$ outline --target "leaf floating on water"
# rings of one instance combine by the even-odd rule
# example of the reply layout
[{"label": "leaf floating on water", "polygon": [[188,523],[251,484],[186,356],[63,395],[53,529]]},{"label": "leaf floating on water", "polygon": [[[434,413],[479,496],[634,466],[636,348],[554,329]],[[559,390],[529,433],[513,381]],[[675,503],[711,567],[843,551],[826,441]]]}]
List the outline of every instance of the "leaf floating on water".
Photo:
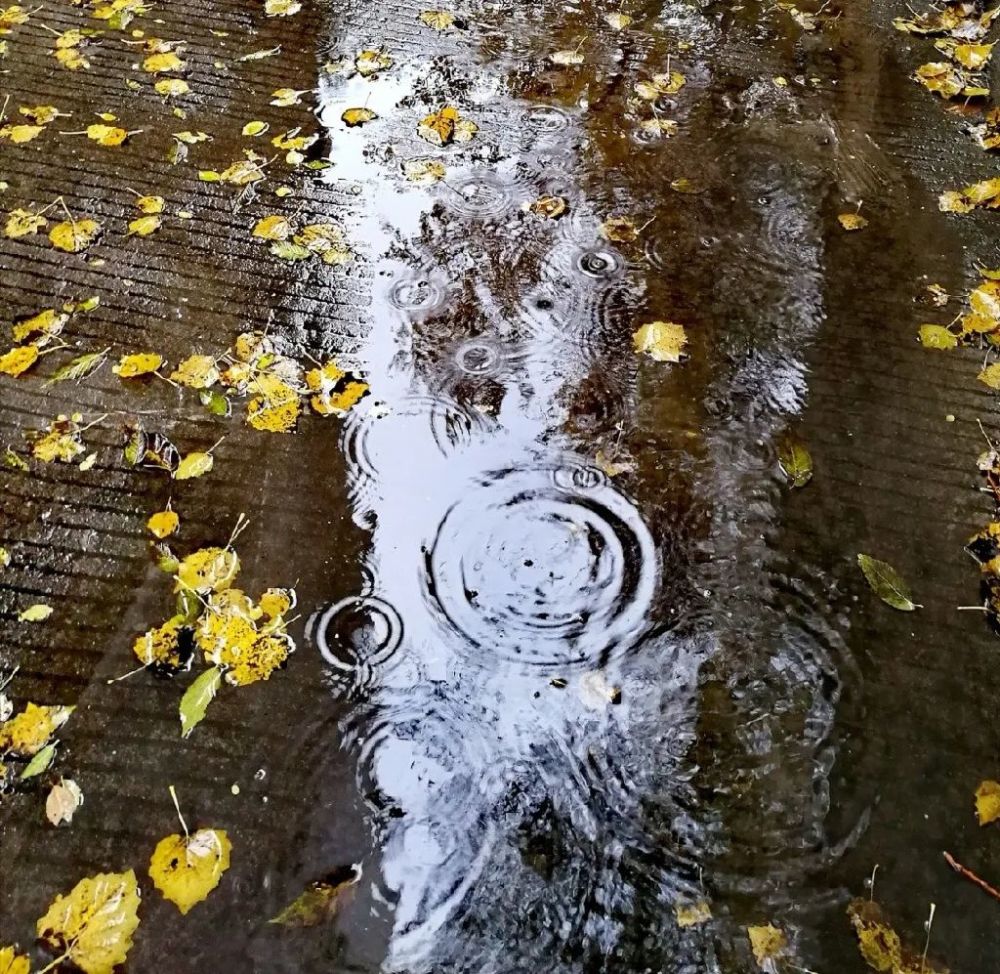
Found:
[{"label": "leaf floating on water", "polygon": [[676,135],[679,130],[679,123],[673,120],[657,118],[643,119],[639,124],[640,130],[644,133],[651,136],[668,138]]},{"label": "leaf floating on water", "polygon": [[205,716],[208,706],[215,697],[221,684],[222,674],[218,668],[213,668],[203,672],[191,685],[184,694],[180,702],[179,711],[181,726],[181,737],[187,738]]},{"label": "leaf floating on water", "polygon": [[151,534],[161,540],[174,534],[179,529],[180,519],[176,512],[168,508],[165,510],[154,514],[147,520],[147,527]]},{"label": "leaf floating on water", "polygon": [[454,141],[460,143],[471,140],[478,131],[478,127],[471,121],[463,120],[457,110],[451,106],[446,106],[427,116],[418,124],[418,135],[426,141],[439,146],[444,146]]},{"label": "leaf floating on water", "polygon": [[619,12],[611,12],[604,15],[604,21],[615,30],[625,30],[632,22],[633,18],[629,15]]},{"label": "leaf floating on water", "polygon": [[268,17],[283,16],[291,16],[303,9],[300,0],[265,0],[265,13]]},{"label": "leaf floating on water", "polygon": [[942,350],[958,347],[958,337],[947,328],[943,326],[931,324],[924,324],[919,327],[919,340],[924,347]]},{"label": "leaf floating on water", "polygon": [[967,213],[978,207],[993,209],[1000,209],[1000,178],[994,178],[975,183],[957,191],[949,191],[942,194],[939,198],[939,209],[944,212],[952,212],[962,214]]},{"label": "leaf floating on water", "polygon": [[272,374],[266,373],[255,379],[255,389],[259,394],[250,400],[247,406],[247,424],[258,430],[279,433],[290,433],[296,426],[301,410],[300,396],[297,390]]},{"label": "leaf floating on water", "polygon": [[319,368],[308,372],[305,377],[307,387],[312,394],[310,403],[314,411],[320,415],[332,415],[343,416],[368,394],[370,386],[353,373],[343,370],[335,362],[331,361]]},{"label": "leaf floating on water", "polygon": [[53,734],[69,719],[75,708],[71,706],[40,706],[29,702],[20,714],[0,724],[0,753],[9,752],[18,757],[31,757],[38,753],[49,741]]},{"label": "leaf floating on water", "polygon": [[983,780],[975,792],[975,804],[978,821],[980,826],[988,825],[1000,819],[1000,783],[992,780]]},{"label": "leaf floating on water", "polygon": [[302,95],[306,94],[308,90],[298,90],[287,88],[279,88],[272,92],[272,98],[270,105],[278,107],[287,107],[300,104]]},{"label": "leaf floating on water", "polygon": [[[84,799],[82,791],[73,779],[61,779],[51,790],[46,800],[46,817],[52,825],[57,826],[70,823],[75,813],[83,803]],[[3,970],[0,964],[0,974]]]},{"label": "leaf floating on water", "polygon": [[431,185],[443,179],[446,174],[446,167],[439,161],[427,159],[412,159],[402,162],[402,170],[405,177],[410,181],[419,185]]},{"label": "leaf floating on water", "polygon": [[456,25],[456,18],[451,12],[444,10],[438,10],[431,9],[422,11],[417,18],[425,25],[439,31],[445,31],[450,29]]},{"label": "leaf floating on water", "polygon": [[634,88],[640,98],[649,101],[655,101],[662,97],[677,93],[687,83],[684,75],[676,71],[654,75],[651,80],[638,82]]},{"label": "leaf floating on water", "polygon": [[678,927],[685,928],[702,924],[713,918],[709,904],[704,899],[691,903],[674,903],[674,911]]},{"label": "leaf floating on water", "polygon": [[132,943],[132,937],[139,924],[138,911],[140,896],[134,871],[102,874],[81,880],[68,894],[57,896],[47,912],[37,923],[37,936],[87,974],[113,974],[114,968],[124,963]]},{"label": "leaf floating on water", "polygon": [[193,651],[192,642],[193,634],[183,615],[175,615],[160,626],[149,630],[134,641],[132,649],[135,656],[144,666],[148,666],[161,673],[171,675],[183,668],[190,660]]},{"label": "leaf floating on water", "polygon": [[775,970],[775,962],[786,950],[788,943],[785,934],[778,928],[772,925],[768,925],[747,927],[747,932],[754,958],[762,971],[771,972]]},{"label": "leaf floating on water", "polygon": [[45,621],[52,615],[53,611],[52,607],[41,603],[36,603],[23,610],[18,616],[18,621],[35,623]]},{"label": "leaf floating on water", "polygon": [[191,590],[202,595],[221,592],[230,587],[240,569],[240,562],[236,553],[229,548],[209,547],[199,550],[189,555],[181,561],[177,571],[175,591]]},{"label": "leaf floating on water", "polygon": [[905,946],[896,931],[892,927],[880,905],[874,901],[857,898],[850,902],[847,911],[858,938],[860,952],[865,961],[873,970],[890,974],[946,974],[948,973],[921,954],[916,953]]},{"label": "leaf floating on water", "polygon": [[635,471],[636,467],[635,463],[629,460],[621,460],[617,459],[618,453],[609,456],[602,450],[598,450],[595,457],[595,465],[607,476],[611,478]]},{"label": "leaf floating on water", "polygon": [[542,218],[555,220],[564,215],[568,208],[567,201],[561,196],[543,196],[529,203],[522,204],[524,210]]},{"label": "leaf floating on water", "polygon": [[813,475],[813,463],[811,455],[804,445],[794,440],[786,440],[782,445],[778,455],[780,467],[791,483],[792,487],[799,488],[804,487],[811,479]]},{"label": "leaf floating on water", "polygon": [[346,867],[341,867],[322,880],[313,883],[291,903],[267,923],[296,928],[312,927],[334,918],[343,902],[350,896],[362,876],[360,866],[354,865]]},{"label": "leaf floating on water", "polygon": [[155,372],[163,365],[163,357],[156,353],[140,353],[122,356],[118,363],[112,367],[112,371],[121,378],[132,378],[145,376]]},{"label": "leaf floating on water", "polygon": [[912,611],[919,607],[911,599],[909,587],[892,566],[885,562],[875,559],[868,555],[862,553],[857,555],[857,561],[871,588],[886,604],[901,611]]},{"label": "leaf floating on water", "polygon": [[838,216],[838,221],[845,231],[855,231],[860,230],[868,225],[868,220],[858,213],[843,213]]},{"label": "leaf floating on water", "polygon": [[49,239],[56,248],[71,253],[77,253],[86,249],[98,238],[102,229],[100,224],[91,219],[80,219],[80,220],[60,222],[53,227],[49,233]]},{"label": "leaf floating on water", "polygon": [[167,836],[158,843],[150,859],[149,874],[157,889],[185,915],[196,905],[206,899],[210,892],[218,886],[223,874],[230,866],[231,843],[225,831],[214,829],[200,829],[189,836],[177,834]]},{"label": "leaf floating on water", "polygon": [[549,55],[549,60],[553,63],[560,66],[573,66],[583,64],[585,60],[584,55],[577,49],[568,49],[554,52]]},{"label": "leaf floating on water", "polygon": [[44,131],[44,126],[22,124],[20,125],[6,125],[0,128],[0,139],[9,139],[12,143],[19,144],[23,144],[31,141]]},{"label": "leaf floating on water", "polygon": [[349,108],[343,112],[341,118],[347,127],[358,127],[378,118],[377,114],[373,110],[363,107],[358,108]]},{"label": "leaf floating on water", "polygon": [[611,216],[599,225],[598,231],[601,237],[610,242],[626,243],[638,240],[639,229],[631,218],[624,216]]},{"label": "leaf floating on water", "polygon": [[683,326],[672,322],[655,321],[640,327],[633,335],[633,343],[637,353],[646,354],[656,361],[678,363],[686,356],[684,349],[688,342],[686,332]]},{"label": "leaf floating on water", "polygon": [[364,77],[374,77],[381,71],[387,70],[393,66],[392,58],[382,50],[367,49],[360,52],[356,57],[354,63],[356,71]]}]

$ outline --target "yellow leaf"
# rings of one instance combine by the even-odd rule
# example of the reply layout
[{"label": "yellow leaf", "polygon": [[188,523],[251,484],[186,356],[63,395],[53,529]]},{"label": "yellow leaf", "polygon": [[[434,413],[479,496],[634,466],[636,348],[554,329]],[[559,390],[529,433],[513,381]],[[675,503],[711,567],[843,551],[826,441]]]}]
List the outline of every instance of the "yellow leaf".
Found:
[{"label": "yellow leaf", "polygon": [[204,900],[218,885],[224,872],[229,868],[231,844],[225,830],[201,829],[188,836],[173,834],[159,841],[150,860],[149,875],[164,897],[175,904],[182,914],[186,914],[196,905]]},{"label": "yellow leaf", "polygon": [[976,808],[979,824],[984,826],[1000,819],[1000,783],[992,780],[984,780],[978,787],[975,794],[976,800]]},{"label": "yellow leaf", "polygon": [[622,30],[628,27],[632,22],[633,18],[629,15],[618,12],[612,12],[604,15],[605,21],[615,30]]},{"label": "yellow leaf", "polygon": [[343,238],[343,234],[339,227],[331,223],[318,223],[305,226],[293,238],[294,243],[320,256],[327,263],[333,265],[342,265],[351,261],[353,257]]},{"label": "yellow leaf", "polygon": [[[241,186],[264,179],[264,174],[257,163],[249,160],[240,160],[228,167],[220,174],[214,174],[215,179]],[[204,178],[200,172],[200,177]]]},{"label": "yellow leaf", "polygon": [[[178,615],[171,618],[159,627],[151,629],[135,640],[133,644],[133,653],[145,666],[159,666],[171,671],[180,669],[190,655],[190,629],[185,626],[184,618]],[[186,649],[181,646],[181,638],[187,636],[188,644]]]},{"label": "yellow leaf", "polygon": [[248,650],[237,659],[233,660],[225,672],[225,678],[231,685],[242,686],[269,679],[272,673],[284,665],[291,650],[291,640],[283,634],[268,634],[259,636]]},{"label": "yellow leaf", "polygon": [[857,213],[843,213],[838,216],[838,221],[843,228],[848,231],[854,231],[862,229],[868,225],[868,220]]},{"label": "yellow leaf", "polygon": [[111,368],[113,372],[123,378],[130,378],[143,376],[154,372],[162,366],[163,362],[162,356],[156,353],[141,353],[122,356],[118,363]]},{"label": "yellow leaf", "polygon": [[313,393],[310,402],[314,411],[321,415],[344,415],[368,393],[369,386],[352,373],[343,371],[335,362],[330,361],[320,368],[307,372],[305,378],[308,389]]},{"label": "yellow leaf", "polygon": [[0,372],[12,376],[18,376],[34,365],[38,358],[38,349],[34,344],[24,346],[16,346],[0,356]]},{"label": "yellow leaf", "polygon": [[377,118],[377,114],[370,109],[362,107],[360,108],[349,108],[343,112],[341,118],[348,127],[353,127],[360,126]]},{"label": "yellow leaf", "polygon": [[260,135],[267,131],[269,126],[266,122],[260,121],[252,121],[245,124],[242,129],[242,134],[245,136],[255,137]]},{"label": "yellow leaf", "polygon": [[567,211],[567,203],[564,198],[557,196],[544,196],[524,205],[524,209],[538,216],[548,219],[558,219]]},{"label": "yellow leaf", "polygon": [[[26,955],[16,955],[13,947],[0,948],[0,974],[30,974],[30,958]],[[2,775],[0,775],[0,780],[2,780]]]},{"label": "yellow leaf", "polygon": [[285,240],[291,235],[292,229],[286,218],[282,215],[274,214],[263,218],[254,226],[253,236],[260,239],[281,241]]},{"label": "yellow leaf", "polygon": [[213,592],[220,592],[229,588],[239,571],[240,567],[239,559],[235,552],[227,548],[209,547],[196,551],[182,560],[178,567],[175,587],[175,591],[191,590],[203,595]]},{"label": "yellow leaf", "polygon": [[936,349],[948,349],[956,347],[959,339],[947,327],[931,324],[920,325],[919,336],[921,344],[925,347]]},{"label": "yellow leaf", "polygon": [[155,537],[161,540],[175,533],[179,527],[180,521],[179,516],[172,510],[168,509],[154,514],[147,520],[147,528]]},{"label": "yellow leaf", "polygon": [[19,621],[22,621],[35,623],[44,621],[50,617],[54,611],[51,606],[40,603],[35,603],[19,613],[18,617]]},{"label": "yellow leaf", "polygon": [[657,118],[643,119],[639,124],[640,130],[649,135],[660,137],[671,137],[678,133],[679,127],[679,123],[673,120]]},{"label": "yellow leaf", "polygon": [[157,230],[162,224],[162,220],[159,215],[155,214],[137,218],[129,222],[128,227],[128,235],[137,235],[143,237],[149,236]]},{"label": "yellow leaf", "polygon": [[713,918],[709,904],[703,900],[691,903],[674,903],[674,911],[678,926],[683,928],[702,924]]},{"label": "yellow leaf", "polygon": [[858,937],[860,951],[866,963],[876,971],[905,974],[903,968],[903,947],[898,935],[886,921],[879,904],[855,898],[849,905],[847,910]]},{"label": "yellow leaf", "polygon": [[214,459],[211,453],[199,452],[192,452],[183,457],[173,475],[175,480],[183,480],[197,478],[211,471],[214,464]]},{"label": "yellow leaf", "polygon": [[182,79],[169,78],[171,79],[161,79],[154,84],[154,90],[159,94],[166,97],[177,97],[189,93],[191,89],[186,81]]},{"label": "yellow leaf", "polygon": [[420,185],[430,185],[443,179],[446,174],[446,167],[441,163],[435,160],[425,159],[413,159],[405,161],[402,165],[403,172],[408,180]]},{"label": "yellow leaf", "polygon": [[288,107],[300,103],[301,97],[308,90],[298,90],[287,88],[279,88],[272,92],[272,99],[270,103],[272,106],[283,107]]},{"label": "yellow leaf", "polygon": [[87,137],[101,145],[110,147],[119,146],[128,138],[128,132],[120,127],[111,126],[106,124],[92,124],[86,128]]},{"label": "yellow leaf", "polygon": [[54,53],[57,61],[69,70],[74,70],[89,69],[90,65],[89,61],[81,52],[76,46],[70,47],[58,48]]},{"label": "yellow leaf", "polygon": [[124,963],[132,943],[132,936],[139,924],[137,912],[140,898],[134,871],[130,870],[120,874],[108,873],[81,880],[68,894],[57,896],[47,912],[37,923],[37,935],[87,974],[113,974],[114,968]]},{"label": "yellow leaf", "polygon": [[584,63],[584,55],[576,49],[557,51],[549,55],[549,60],[560,66],[572,66]]},{"label": "yellow leaf", "polygon": [[440,31],[444,31],[449,29],[455,25],[455,18],[453,14],[444,10],[424,10],[419,15],[419,20],[427,26]]},{"label": "yellow leaf", "polygon": [[959,44],[955,46],[953,55],[958,62],[970,70],[978,70],[985,66],[990,59],[994,43],[988,44]]},{"label": "yellow leaf", "polygon": [[260,394],[251,399],[247,408],[247,423],[253,428],[264,431],[283,433],[293,431],[301,411],[300,397],[296,390],[276,377],[266,374],[258,377],[255,381],[255,387]]},{"label": "yellow leaf", "polygon": [[626,243],[635,241],[638,237],[639,231],[632,219],[624,216],[612,216],[607,219],[599,226],[598,231],[601,237],[610,242]]},{"label": "yellow leaf", "polygon": [[650,81],[644,81],[637,83],[635,89],[640,98],[650,101],[655,101],[664,96],[676,93],[686,84],[686,77],[679,72],[672,71],[668,73],[654,75]]},{"label": "yellow leaf", "polygon": [[375,76],[379,71],[388,70],[393,64],[392,58],[380,50],[367,49],[360,52],[355,59],[355,67],[359,74],[365,77]]},{"label": "yellow leaf", "polygon": [[777,958],[787,948],[787,940],[783,932],[772,925],[754,926],[747,927],[747,931],[753,953],[758,965],[764,970],[769,970],[768,962]]},{"label": "yellow leaf", "polygon": [[45,746],[55,731],[67,721],[75,708],[71,706],[39,706],[28,702],[23,712],[0,725],[0,753],[8,751],[19,757],[32,757]]},{"label": "yellow leaf", "polygon": [[995,390],[1000,390],[1000,363],[992,363],[984,368],[978,375],[978,380]]},{"label": "yellow leaf", "polygon": [[37,314],[24,320],[14,326],[12,333],[15,341],[21,342],[30,337],[38,335],[41,339],[57,336],[69,319],[69,314],[51,309],[47,309]]},{"label": "yellow leaf", "polygon": [[9,239],[18,239],[36,232],[47,225],[47,221],[44,217],[18,207],[9,213],[5,226],[4,233]]},{"label": "yellow leaf", "polygon": [[56,248],[71,253],[81,252],[91,245],[101,232],[101,225],[91,219],[81,219],[74,221],[66,221],[56,224],[49,233],[49,239]]},{"label": "yellow leaf", "polygon": [[20,5],[12,5],[8,7],[0,10],[0,35],[9,33],[13,27],[27,22],[29,18],[28,12]]},{"label": "yellow leaf", "polygon": [[186,68],[186,64],[174,51],[165,51],[147,56],[142,63],[143,70],[149,73],[156,73],[181,71]]},{"label": "yellow leaf", "polygon": [[462,142],[470,140],[479,129],[474,123],[462,120],[457,110],[451,106],[445,106],[440,110],[425,117],[418,125],[418,133],[424,140],[436,145],[443,146],[453,141]]},{"label": "yellow leaf", "polygon": [[162,212],[164,207],[165,201],[163,197],[152,195],[138,197],[135,201],[134,205],[143,213],[148,214],[158,214]]},{"label": "yellow leaf", "polygon": [[220,374],[215,361],[211,356],[195,354],[180,362],[170,378],[174,381],[194,389],[208,389],[219,380]]},{"label": "yellow leaf", "polygon": [[293,15],[301,10],[301,2],[298,0],[265,0],[265,14],[270,17],[279,16],[288,16]]},{"label": "yellow leaf", "polygon": [[8,125],[0,128],[0,138],[5,138],[14,143],[25,143],[31,141],[43,131],[43,126],[22,124],[12,126]]},{"label": "yellow leaf", "polygon": [[640,327],[633,335],[633,343],[637,352],[647,354],[656,361],[677,363],[685,356],[684,349],[688,341],[684,327],[676,323],[661,321],[655,321]]},{"label": "yellow leaf", "polygon": [[272,620],[282,617],[288,612],[295,607],[297,598],[294,589],[269,588],[260,596],[259,606],[264,616]]}]

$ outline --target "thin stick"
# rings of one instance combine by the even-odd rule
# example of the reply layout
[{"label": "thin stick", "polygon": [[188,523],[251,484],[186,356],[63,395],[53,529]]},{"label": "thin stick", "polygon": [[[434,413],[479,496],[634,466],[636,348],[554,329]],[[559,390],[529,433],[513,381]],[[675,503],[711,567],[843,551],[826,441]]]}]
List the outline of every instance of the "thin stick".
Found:
[{"label": "thin stick", "polygon": [[180,809],[178,800],[174,786],[170,785],[168,789],[174,804],[179,819],[186,838],[190,837],[189,831]]},{"label": "thin stick", "polygon": [[970,870],[956,861],[946,850],[943,854],[946,861],[957,873],[976,885],[990,896],[1000,901],[1000,892]]},{"label": "thin stick", "polygon": [[921,974],[925,971],[926,959],[929,947],[933,922],[936,910],[936,904],[931,903],[929,916],[926,922],[926,934],[925,944],[921,960]]},{"label": "thin stick", "polygon": [[870,889],[870,901],[873,901],[874,896],[875,880],[879,864],[876,864],[872,872],[869,883]]}]

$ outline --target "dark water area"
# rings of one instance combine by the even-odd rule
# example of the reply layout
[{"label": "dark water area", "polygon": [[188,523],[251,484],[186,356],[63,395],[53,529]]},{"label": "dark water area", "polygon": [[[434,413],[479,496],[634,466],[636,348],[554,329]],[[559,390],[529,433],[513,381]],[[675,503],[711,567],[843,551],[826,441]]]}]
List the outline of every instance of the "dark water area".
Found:
[{"label": "dark water area", "polygon": [[[0,801],[0,944],[24,940],[53,894],[93,871],[141,862],[151,840],[175,828],[164,788],[175,782],[194,819],[230,830],[234,867],[214,895],[186,919],[149,891],[129,971],[200,971],[220,962],[263,974],[332,971],[396,974],[696,974],[757,972],[745,927],[775,923],[790,943],[774,971],[866,972],[845,908],[873,890],[905,942],[922,951],[930,904],[936,904],[929,956],[963,974],[994,971],[1000,940],[1000,905],[946,867],[944,850],[1000,885],[1000,836],[976,825],[972,798],[980,779],[998,777],[998,643],[978,611],[978,572],[962,546],[990,517],[974,463],[996,426],[994,394],[976,381],[980,352],[935,353],[916,343],[918,324],[954,316],[921,303],[928,283],[963,296],[999,257],[996,214],[943,215],[937,193],[996,174],[996,163],[963,133],[964,122],[907,77],[934,48],[891,27],[904,4],[844,2],[805,32],[785,10],[763,3],[636,2],[622,31],[605,21],[615,5],[578,2],[459,3],[459,28],[437,33],[419,22],[420,3],[372,1],[314,9],[308,37],[289,37],[300,76],[312,70],[327,169],[304,209],[342,222],[359,260],[332,283],[306,271],[266,282],[238,250],[205,306],[235,305],[231,322],[179,317],[160,336],[176,349],[232,340],[243,291],[287,352],[336,358],[368,378],[372,394],[346,418],[284,438],[236,431],[219,452],[220,483],[192,486],[191,529],[202,543],[224,543],[237,512],[251,516],[240,557],[253,581],[293,580],[299,593],[298,648],[286,671],[217,709],[181,750],[174,725],[176,688],[150,678],[106,683],[127,669],[130,641],[157,617],[159,591],[137,527],[164,499],[131,494],[127,481],[31,543],[58,551],[68,596],[85,590],[73,629],[89,652],[25,642],[8,601],[2,669],[19,664],[30,690],[80,705],[68,760],[89,797],[78,823],[56,834],[24,794]],[[280,932],[264,923],[310,882],[352,863],[362,878],[330,924]],[[859,551],[890,561],[912,584],[920,610],[902,614],[877,601],[856,565]],[[683,323],[690,339],[682,365],[636,354],[632,332],[654,319]],[[416,121],[448,103],[479,127],[473,140],[437,149],[417,137]],[[790,437],[807,444],[816,468],[811,483],[792,490],[777,460]],[[380,46],[394,62],[374,78],[348,74],[336,62]],[[34,488],[9,481],[5,536],[18,538]],[[675,69],[687,83],[652,103],[636,96],[636,84]],[[422,186],[403,177],[408,163],[442,161],[445,179]],[[636,239],[609,242],[600,227],[612,215],[634,220]],[[547,220],[527,210],[539,196],[563,197],[566,214]],[[361,128],[343,125],[343,110],[364,105],[379,117]],[[676,910],[707,901],[711,919],[683,926]],[[38,406],[6,403],[5,435]],[[848,234],[836,217],[859,208],[869,225]],[[62,479],[39,506],[80,496]],[[79,556],[104,552],[83,584]],[[554,64],[554,51],[579,51],[582,64]],[[677,122],[675,134],[652,131],[652,118]],[[172,393],[152,390],[147,406],[160,409]],[[45,591],[38,577],[11,591]],[[101,549],[106,531],[127,539]]]}]

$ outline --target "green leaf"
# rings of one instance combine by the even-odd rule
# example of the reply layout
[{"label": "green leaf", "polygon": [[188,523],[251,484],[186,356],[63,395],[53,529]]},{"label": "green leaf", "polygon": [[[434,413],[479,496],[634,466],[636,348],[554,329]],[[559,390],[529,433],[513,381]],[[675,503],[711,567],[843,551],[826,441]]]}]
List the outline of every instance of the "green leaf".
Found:
[{"label": "green leaf", "polygon": [[862,553],[857,556],[858,563],[873,591],[887,604],[901,611],[912,611],[920,606],[913,602],[908,585],[891,565]]},{"label": "green leaf", "polygon": [[55,743],[50,743],[37,752],[27,766],[25,767],[20,776],[20,780],[27,780],[36,776],[44,772],[51,764],[55,754],[56,747]]},{"label": "green leaf", "polygon": [[361,871],[358,865],[339,868],[322,880],[311,884],[297,898],[267,923],[291,927],[311,927],[334,918],[342,902],[349,896],[352,889],[361,878]]},{"label": "green leaf", "polygon": [[231,403],[227,396],[215,390],[209,389],[203,389],[199,391],[199,397],[201,402],[207,409],[210,414],[224,417],[230,415],[231,411]]},{"label": "green leaf", "polygon": [[788,440],[782,444],[778,454],[779,464],[784,474],[789,478],[792,487],[799,488],[804,486],[811,480],[813,473],[813,463],[811,455],[804,445],[796,441]]},{"label": "green leaf", "polygon": [[109,348],[98,352],[85,354],[75,357],[66,365],[60,368],[43,384],[47,386],[58,382],[74,380],[79,381],[93,373],[103,364],[106,359]]},{"label": "green leaf", "polygon": [[214,699],[222,679],[222,671],[216,667],[204,672],[192,683],[183,696],[180,703],[179,710],[182,737],[187,737],[204,717],[210,702]]}]

